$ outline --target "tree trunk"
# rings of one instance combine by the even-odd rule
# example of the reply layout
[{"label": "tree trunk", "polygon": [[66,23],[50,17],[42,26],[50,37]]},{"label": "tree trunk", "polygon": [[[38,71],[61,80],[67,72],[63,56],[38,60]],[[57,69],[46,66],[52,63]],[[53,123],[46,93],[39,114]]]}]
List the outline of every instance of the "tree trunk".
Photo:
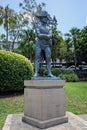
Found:
[{"label": "tree trunk", "polygon": [[6,50],[9,51],[9,47],[8,38],[8,27],[6,27]]},{"label": "tree trunk", "polygon": [[5,18],[6,20],[5,19],[6,23],[6,50],[9,51],[9,47],[8,40],[8,20],[7,11],[6,14]]},{"label": "tree trunk", "polygon": [[77,62],[76,49],[76,42],[74,42],[74,59],[75,71],[76,73]]}]

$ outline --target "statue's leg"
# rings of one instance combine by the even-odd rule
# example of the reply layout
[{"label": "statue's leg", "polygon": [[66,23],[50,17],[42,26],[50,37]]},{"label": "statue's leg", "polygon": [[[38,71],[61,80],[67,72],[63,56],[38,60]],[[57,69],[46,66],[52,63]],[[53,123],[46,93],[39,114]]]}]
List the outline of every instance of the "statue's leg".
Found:
[{"label": "statue's leg", "polygon": [[46,47],[45,50],[46,60],[47,64],[48,76],[49,77],[53,77],[52,73],[51,72],[51,51],[50,47]]},{"label": "statue's leg", "polygon": [[35,58],[35,72],[34,77],[37,77],[38,75],[40,63],[41,50],[41,48],[40,47],[36,47]]}]

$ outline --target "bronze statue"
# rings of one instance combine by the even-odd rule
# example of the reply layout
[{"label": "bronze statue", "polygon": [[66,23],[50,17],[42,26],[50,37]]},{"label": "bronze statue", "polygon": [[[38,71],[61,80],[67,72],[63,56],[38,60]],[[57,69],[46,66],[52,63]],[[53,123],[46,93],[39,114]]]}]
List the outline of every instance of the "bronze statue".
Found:
[{"label": "bronze statue", "polygon": [[49,15],[46,11],[42,11],[40,14],[36,14],[36,17],[39,18],[40,22],[40,24],[36,27],[35,28],[37,39],[36,43],[35,56],[35,72],[34,77],[38,77],[39,67],[40,69],[40,63],[41,55],[42,51],[44,51],[46,59],[47,68],[48,72],[48,77],[54,77],[51,72],[51,45],[52,31],[48,25],[49,19]]}]

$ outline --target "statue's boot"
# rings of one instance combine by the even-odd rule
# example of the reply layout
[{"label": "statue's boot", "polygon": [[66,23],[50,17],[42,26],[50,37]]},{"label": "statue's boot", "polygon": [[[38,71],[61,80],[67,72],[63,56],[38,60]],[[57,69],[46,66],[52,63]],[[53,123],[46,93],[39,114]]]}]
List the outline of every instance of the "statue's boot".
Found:
[{"label": "statue's boot", "polygon": [[34,77],[38,77],[38,73],[36,73],[35,72]]},{"label": "statue's boot", "polygon": [[52,73],[48,73],[48,77],[55,77]]}]

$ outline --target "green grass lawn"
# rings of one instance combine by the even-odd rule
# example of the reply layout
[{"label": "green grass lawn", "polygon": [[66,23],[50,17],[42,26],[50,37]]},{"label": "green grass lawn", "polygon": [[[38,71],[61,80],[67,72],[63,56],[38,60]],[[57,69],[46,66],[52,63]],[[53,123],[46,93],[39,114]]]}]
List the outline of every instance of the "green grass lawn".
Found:
[{"label": "green grass lawn", "polygon": [[[87,114],[87,82],[77,82],[75,83],[66,83],[65,87],[66,91],[66,110],[72,112],[76,114],[80,114],[85,113]],[[0,130],[1,130],[1,129],[3,126],[5,120],[8,114],[18,113],[22,113],[23,112],[24,102],[24,96],[22,95],[20,96],[16,96],[4,98],[0,98]]]},{"label": "green grass lawn", "polygon": [[18,113],[22,113],[23,111],[24,102],[23,99],[25,97],[21,96],[12,96],[14,97],[4,98],[0,98],[0,130],[1,130],[1,129],[8,114]]},{"label": "green grass lawn", "polygon": [[86,113],[87,115],[87,82],[78,82],[74,83],[75,82],[71,83],[66,83],[65,87],[66,91],[66,110],[69,111],[70,111],[76,114],[82,114]]}]

